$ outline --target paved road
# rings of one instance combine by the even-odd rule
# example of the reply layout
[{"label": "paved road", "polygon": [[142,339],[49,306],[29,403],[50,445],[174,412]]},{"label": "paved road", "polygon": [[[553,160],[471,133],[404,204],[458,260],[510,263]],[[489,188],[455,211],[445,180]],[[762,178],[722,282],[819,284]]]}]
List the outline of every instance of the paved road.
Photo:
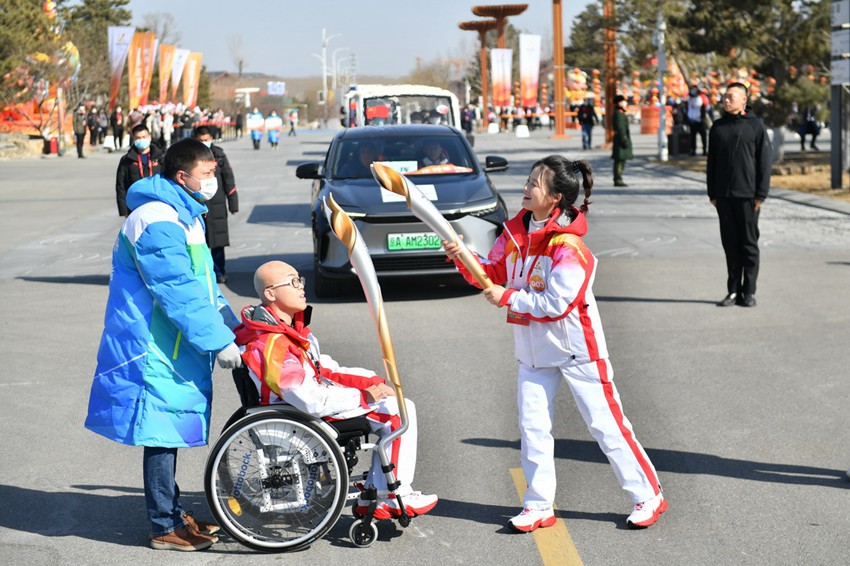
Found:
[{"label": "paved road", "polygon": [[[762,215],[763,260],[757,309],[718,309],[712,304],[724,294],[724,264],[715,216],[704,195],[702,177],[653,163],[655,137],[635,135],[638,157],[626,169],[627,188],[612,187],[610,159],[604,150],[579,151],[580,137],[555,142],[545,131],[520,140],[509,134],[477,136],[478,155],[499,154],[511,159],[510,171],[493,176],[513,212],[518,210],[522,183],[534,160],[552,151],[590,160],[597,175],[587,241],[600,259],[596,287],[617,380],[629,418],[658,469],[671,506],[658,525],[645,531],[628,531],[623,523],[630,506],[564,390],[558,397],[556,435],[559,511],[583,564],[838,564],[846,562],[846,534],[850,529],[850,482],[843,475],[850,461],[845,441],[848,426],[847,331],[850,324],[850,206],[775,190]],[[72,157],[0,162],[0,339],[5,368],[0,377],[0,562],[11,564],[230,564],[249,559],[254,563],[361,564],[543,564],[548,554],[529,536],[510,534],[503,525],[521,506],[509,470],[519,466],[512,340],[501,313],[463,286],[422,280],[386,284],[387,311],[407,392],[416,402],[422,425],[416,487],[441,495],[439,507],[403,531],[382,523],[380,540],[368,550],[353,549],[346,538],[350,518],[344,516],[330,535],[299,556],[259,556],[233,543],[222,542],[210,551],[189,555],[149,551],[140,477],[141,451],[105,441],[82,428],[105,300],[111,248],[119,225],[111,187],[118,156],[98,153],[83,161]],[[235,307],[251,302],[251,271],[264,260],[280,257],[311,277],[307,185],[294,177],[294,164],[321,158],[331,133],[302,133],[276,150],[252,151],[248,141],[224,143],[239,181],[242,211],[233,218],[227,295]],[[365,303],[355,296],[318,302],[313,327],[325,349],[346,364],[380,368],[380,353]],[[178,477],[187,503],[207,517],[201,474],[208,449],[181,450]],[[217,371],[212,427],[218,431],[237,402],[228,374]]]}]

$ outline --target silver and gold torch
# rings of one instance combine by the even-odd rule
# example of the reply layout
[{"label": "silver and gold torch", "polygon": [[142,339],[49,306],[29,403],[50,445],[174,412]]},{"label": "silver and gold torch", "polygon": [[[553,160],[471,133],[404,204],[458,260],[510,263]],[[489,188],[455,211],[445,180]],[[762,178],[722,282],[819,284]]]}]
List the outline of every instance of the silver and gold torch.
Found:
[{"label": "silver and gold torch", "polygon": [[408,206],[415,216],[421,220],[445,241],[458,244],[461,251],[461,261],[467,269],[484,289],[490,288],[493,284],[472,252],[465,244],[451,225],[433,204],[412,181],[390,167],[377,162],[372,162],[371,169],[373,176],[383,188],[405,198]]},{"label": "silver and gold torch", "polygon": [[[385,470],[391,466],[386,454],[388,446],[408,429],[408,415],[402,386],[397,367],[393,345],[386,317],[381,291],[370,255],[359,231],[349,216],[335,201],[331,195],[323,201],[323,210],[336,237],[348,248],[350,261],[362,286],[374,322],[376,326],[387,377],[396,394],[401,424],[400,428],[379,440],[378,451],[381,462]],[[386,473],[389,486],[398,486],[394,474],[391,470]],[[403,512],[403,519],[408,516]]]}]

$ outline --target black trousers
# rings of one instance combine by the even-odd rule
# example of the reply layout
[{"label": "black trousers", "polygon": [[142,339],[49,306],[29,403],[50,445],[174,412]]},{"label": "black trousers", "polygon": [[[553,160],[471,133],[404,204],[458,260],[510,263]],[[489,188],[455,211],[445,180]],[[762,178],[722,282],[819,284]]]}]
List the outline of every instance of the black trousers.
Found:
[{"label": "black trousers", "polygon": [[225,275],[225,247],[216,247],[214,248],[210,248],[211,254],[213,260],[215,273],[217,276],[221,275]]},{"label": "black trousers", "polygon": [[84,151],[83,149],[84,145],[85,133],[81,134],[75,134],[76,147],[78,158],[84,157]]},{"label": "black trousers", "polygon": [[695,156],[697,147],[696,142],[698,134],[702,145],[702,154],[706,155],[707,150],[706,141],[706,129],[704,124],[701,120],[697,122],[689,121],[690,132],[691,154]]},{"label": "black trousers", "polygon": [[754,210],[754,199],[736,198],[717,198],[716,205],[719,220],[722,245],[726,256],[727,272],[727,292],[742,295],[755,295],[759,267],[759,255],[758,240],[759,236],[758,221],[759,213]]}]

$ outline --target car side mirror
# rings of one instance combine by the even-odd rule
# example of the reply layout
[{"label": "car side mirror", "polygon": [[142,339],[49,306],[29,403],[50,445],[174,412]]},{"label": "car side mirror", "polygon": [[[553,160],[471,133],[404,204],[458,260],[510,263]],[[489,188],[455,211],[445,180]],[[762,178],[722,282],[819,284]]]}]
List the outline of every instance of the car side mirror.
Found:
[{"label": "car side mirror", "polygon": [[509,167],[509,163],[505,158],[498,156],[487,156],[485,160],[485,172],[489,172],[506,171]]},{"label": "car side mirror", "polygon": [[323,177],[319,172],[321,167],[321,162],[307,162],[309,163],[304,163],[298,166],[296,170],[296,177],[300,179],[318,179]]}]

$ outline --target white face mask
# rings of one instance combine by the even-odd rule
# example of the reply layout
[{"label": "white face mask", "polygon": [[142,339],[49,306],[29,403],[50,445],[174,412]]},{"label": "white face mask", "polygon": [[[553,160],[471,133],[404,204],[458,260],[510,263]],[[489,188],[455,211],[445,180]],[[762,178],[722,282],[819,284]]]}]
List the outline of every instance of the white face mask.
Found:
[{"label": "white face mask", "polygon": [[210,200],[216,193],[218,189],[217,177],[213,177],[208,179],[200,180],[186,173],[187,176],[199,182],[200,190],[197,192],[189,191],[195,199],[202,202]]}]

